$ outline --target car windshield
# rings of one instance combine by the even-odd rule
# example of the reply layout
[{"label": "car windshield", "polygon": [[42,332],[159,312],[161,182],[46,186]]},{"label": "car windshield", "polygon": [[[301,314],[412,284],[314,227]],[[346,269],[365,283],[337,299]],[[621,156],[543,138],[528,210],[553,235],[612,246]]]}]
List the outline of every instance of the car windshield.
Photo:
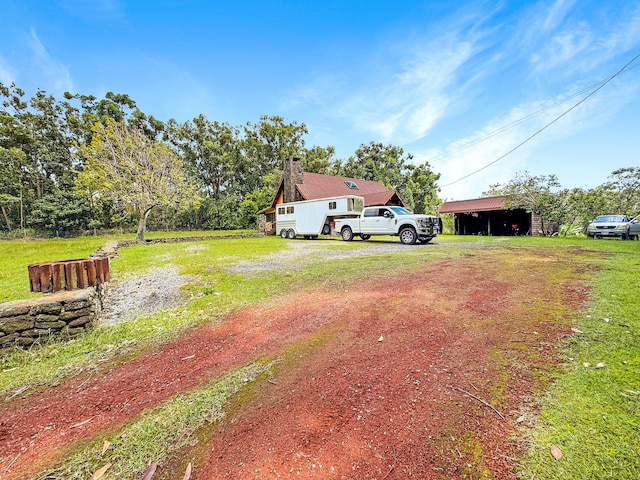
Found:
[{"label": "car windshield", "polygon": [[409,211],[402,207],[391,207],[391,210],[395,213],[399,215],[410,215],[413,214]]},{"label": "car windshield", "polygon": [[601,215],[603,216],[599,216],[593,221],[596,223],[607,223],[626,222],[627,218],[623,215]]}]

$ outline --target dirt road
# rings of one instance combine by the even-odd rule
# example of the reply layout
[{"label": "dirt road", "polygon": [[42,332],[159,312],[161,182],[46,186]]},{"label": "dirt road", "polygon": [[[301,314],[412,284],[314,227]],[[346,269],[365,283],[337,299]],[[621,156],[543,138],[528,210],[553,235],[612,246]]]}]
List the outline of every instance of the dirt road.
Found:
[{"label": "dirt road", "polygon": [[63,385],[0,405],[0,478],[25,478],[52,465],[67,446],[113,428],[175,394],[219,377],[231,368],[246,364],[259,357],[288,357],[276,370],[274,377],[256,386],[253,399],[226,419],[195,449],[160,464],[155,478],[179,478],[186,462],[194,462],[193,479],[333,478],[338,479],[449,479],[478,478],[515,479],[514,462],[519,447],[513,436],[516,425],[526,425],[531,417],[530,395],[543,389],[545,373],[557,363],[557,342],[570,334],[569,315],[583,306],[587,289],[575,279],[580,264],[569,256],[557,257],[543,250],[514,249],[506,253],[490,254],[479,251],[457,259],[425,264],[421,271],[400,275],[379,274],[341,291],[316,290],[296,294],[277,303],[247,308],[219,323],[190,331],[176,341],[101,374],[72,379]]}]

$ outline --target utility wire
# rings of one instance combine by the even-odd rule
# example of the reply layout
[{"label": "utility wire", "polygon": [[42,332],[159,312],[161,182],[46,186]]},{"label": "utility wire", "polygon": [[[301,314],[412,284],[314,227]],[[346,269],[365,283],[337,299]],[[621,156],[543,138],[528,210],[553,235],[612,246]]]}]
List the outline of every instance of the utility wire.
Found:
[{"label": "utility wire", "polygon": [[[640,57],[640,53],[639,53],[619,70],[607,79],[603,81],[590,93],[578,102],[541,128],[503,155],[493,161],[474,171],[447,184],[441,186],[441,188],[447,187],[459,182],[485,169],[501,160],[512,153],[526,143],[576,108],[583,103],[628,68],[634,62]],[[588,91],[590,87],[583,91]]]},{"label": "utility wire", "polygon": [[426,162],[430,163],[449,156],[454,153],[464,150],[476,144],[493,137],[505,131],[521,124],[545,112],[563,104],[574,98],[583,94],[602,84],[605,81],[603,80],[554,103],[510,123],[489,132],[484,135],[451,149],[449,149],[425,160]]}]

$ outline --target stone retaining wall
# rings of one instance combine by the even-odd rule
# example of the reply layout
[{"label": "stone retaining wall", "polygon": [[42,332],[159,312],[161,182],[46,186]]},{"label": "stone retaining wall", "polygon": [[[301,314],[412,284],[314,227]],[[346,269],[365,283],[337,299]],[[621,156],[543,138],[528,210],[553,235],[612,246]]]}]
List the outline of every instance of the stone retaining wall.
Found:
[{"label": "stone retaining wall", "polygon": [[21,346],[29,346],[41,338],[52,336],[73,337],[93,328],[97,323],[105,291],[105,285],[80,290],[68,291],[52,294],[36,299],[13,301],[0,304],[0,348],[5,348],[16,345]]}]

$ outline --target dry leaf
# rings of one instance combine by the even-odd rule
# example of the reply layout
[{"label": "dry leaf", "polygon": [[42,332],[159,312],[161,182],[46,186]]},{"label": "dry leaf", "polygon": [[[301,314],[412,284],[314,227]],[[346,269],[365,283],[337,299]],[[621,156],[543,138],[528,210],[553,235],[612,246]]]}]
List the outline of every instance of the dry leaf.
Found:
[{"label": "dry leaf", "polygon": [[153,476],[155,473],[157,466],[157,465],[154,461],[145,472],[142,478],[142,480],[150,480]]},{"label": "dry leaf", "polygon": [[189,480],[191,476],[192,470],[192,465],[193,464],[189,463],[185,472],[185,474],[183,478],[183,480]]},{"label": "dry leaf", "polygon": [[104,454],[106,451],[111,445],[111,444],[109,441],[105,440],[103,444],[102,451],[101,449],[100,455]]},{"label": "dry leaf", "polygon": [[382,337],[381,335],[378,340],[378,342],[382,342],[384,339],[383,335]]},{"label": "dry leaf", "polygon": [[112,465],[111,463],[108,463],[94,473],[92,477],[92,480],[96,480],[101,478]]},{"label": "dry leaf", "polygon": [[550,450],[553,457],[557,459],[561,459],[563,455],[563,454],[560,448],[555,445],[553,445]]}]

